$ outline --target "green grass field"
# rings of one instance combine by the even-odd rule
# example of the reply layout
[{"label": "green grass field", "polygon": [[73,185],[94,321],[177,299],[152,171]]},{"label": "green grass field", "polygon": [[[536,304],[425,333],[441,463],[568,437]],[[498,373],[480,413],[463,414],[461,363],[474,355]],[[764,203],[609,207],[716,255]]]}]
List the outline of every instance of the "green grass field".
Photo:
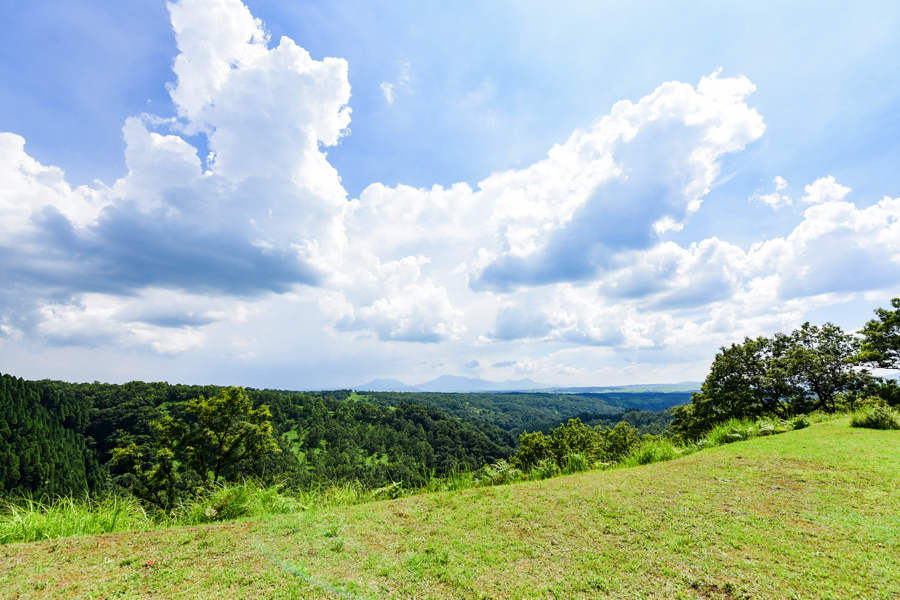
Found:
[{"label": "green grass field", "polygon": [[852,429],[845,418],[780,435],[760,438],[703,451],[669,462],[504,486],[481,488],[207,526],[76,538],[0,546],[0,594],[4,598],[563,598],[900,598],[900,432]]}]

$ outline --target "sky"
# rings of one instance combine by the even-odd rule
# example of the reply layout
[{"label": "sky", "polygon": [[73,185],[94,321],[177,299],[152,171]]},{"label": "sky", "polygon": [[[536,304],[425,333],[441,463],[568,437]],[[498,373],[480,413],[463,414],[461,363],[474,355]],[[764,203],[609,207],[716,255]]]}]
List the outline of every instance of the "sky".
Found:
[{"label": "sky", "polygon": [[564,386],[702,381],[719,346],[827,320],[854,331],[900,292],[900,8],[896,2],[591,2],[426,2],[239,0],[38,1],[0,5],[0,264],[0,371],[32,379],[123,382],[136,380],[296,389],[336,389],[390,376],[414,385],[448,373],[499,381],[524,378]]}]

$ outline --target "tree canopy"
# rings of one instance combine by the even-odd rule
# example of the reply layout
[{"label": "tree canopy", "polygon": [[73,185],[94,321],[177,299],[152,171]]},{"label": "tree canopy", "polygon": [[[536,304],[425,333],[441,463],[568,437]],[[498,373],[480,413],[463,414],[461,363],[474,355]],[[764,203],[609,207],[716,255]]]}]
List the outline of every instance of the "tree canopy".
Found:
[{"label": "tree canopy", "polygon": [[[900,368],[900,310],[892,311],[877,309],[878,318],[867,323],[858,336],[845,332],[831,322],[818,327],[807,322],[789,334],[777,333],[771,337],[745,338],[743,343],[721,348],[715,357],[700,392],[693,395],[690,404],[674,408],[672,432],[685,439],[696,439],[716,424],[731,418],[770,416],[785,418],[818,410],[833,413],[843,408],[853,408],[857,401],[866,397],[878,397],[881,401],[892,405],[900,402],[900,389],[894,381],[884,381],[871,375],[867,367]],[[900,299],[893,299],[892,306],[900,309]]]},{"label": "tree canopy", "polygon": [[148,472],[142,465],[144,457],[141,448],[132,441],[127,447],[112,449],[112,462],[126,470],[134,480],[131,487],[133,494],[168,512],[174,506],[182,473],[186,468],[205,487],[218,483],[220,478],[241,461],[260,458],[267,454],[280,452],[273,434],[270,407],[263,405],[255,408],[243,388],[231,387],[208,399],[203,396],[189,400],[186,404],[185,410],[193,419],[189,421],[169,416],[150,423],[157,441],[156,462]]},{"label": "tree canopy", "polygon": [[867,322],[860,332],[863,338],[860,344],[860,359],[875,368],[892,369],[900,369],[900,298],[891,299],[891,306],[896,310],[891,310],[879,308],[875,310],[877,318]]}]

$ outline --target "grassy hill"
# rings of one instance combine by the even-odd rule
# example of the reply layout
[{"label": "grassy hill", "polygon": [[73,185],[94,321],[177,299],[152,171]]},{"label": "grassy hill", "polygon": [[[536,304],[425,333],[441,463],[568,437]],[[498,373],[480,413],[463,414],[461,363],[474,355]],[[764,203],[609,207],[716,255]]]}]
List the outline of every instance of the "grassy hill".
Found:
[{"label": "grassy hill", "polygon": [[900,432],[851,429],[844,418],[801,430],[702,451],[671,462],[498,487],[481,488],[209,526],[0,546],[0,596],[22,598],[135,597],[198,598],[593,598],[899,598],[900,589]]}]

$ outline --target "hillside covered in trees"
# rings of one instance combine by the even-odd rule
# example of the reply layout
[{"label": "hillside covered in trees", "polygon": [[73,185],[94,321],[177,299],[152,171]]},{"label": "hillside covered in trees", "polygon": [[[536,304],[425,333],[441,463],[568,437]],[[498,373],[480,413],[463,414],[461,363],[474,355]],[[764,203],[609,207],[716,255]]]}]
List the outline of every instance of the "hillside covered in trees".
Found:
[{"label": "hillside covered in trees", "polygon": [[[455,468],[477,469],[485,463],[510,456],[516,444],[514,436],[495,427],[451,418],[427,406],[404,403],[394,408],[349,400],[349,391],[326,394],[246,390],[254,405],[270,407],[275,437],[281,451],[235,465],[231,475],[255,475],[300,487],[316,484],[354,480],[372,488],[396,481],[414,482],[427,473],[446,473]],[[0,469],[0,489],[3,493],[59,494],[95,492],[116,484],[123,471],[110,463],[112,449],[135,443],[149,462],[159,448],[151,424],[168,416],[191,421],[185,410],[187,400],[204,396],[213,397],[223,388],[135,382],[122,385],[94,383],[74,384],[52,381],[27,381],[3,374],[0,378]]]},{"label": "hillside covered in trees", "polygon": [[517,436],[525,431],[544,430],[560,425],[577,416],[584,421],[604,421],[604,425],[615,425],[627,411],[639,411],[656,415],[652,420],[661,422],[651,433],[658,434],[667,429],[672,416],[666,409],[690,402],[692,392],[654,392],[646,391],[624,392],[620,391],[591,393],[523,392],[489,393],[426,393],[404,392],[374,392],[366,391],[355,397],[374,403],[389,406],[396,406],[405,402],[424,404],[456,418],[489,424],[510,432]]},{"label": "hillside covered in trees", "polygon": [[[268,405],[278,452],[242,461],[230,468],[229,477],[253,475],[299,488],[354,480],[371,489],[396,482],[419,483],[430,475],[444,475],[460,468],[474,470],[498,460],[510,458],[518,444],[517,434],[526,429],[547,431],[578,415],[591,424],[613,425],[624,418],[644,432],[660,433],[671,419],[671,413],[641,413],[608,403],[608,395],[490,394],[370,394],[361,397],[348,390],[309,393],[246,389],[253,406]],[[152,463],[160,444],[151,424],[167,417],[192,422],[186,408],[189,400],[216,395],[224,388],[137,382],[120,385],[95,383],[74,384],[55,381],[28,381],[9,375],[0,375],[0,492],[4,495],[37,495],[94,494],[124,487],[127,477],[121,467],[111,462],[113,449],[137,445],[145,469]],[[648,400],[635,394],[637,402]]]}]

